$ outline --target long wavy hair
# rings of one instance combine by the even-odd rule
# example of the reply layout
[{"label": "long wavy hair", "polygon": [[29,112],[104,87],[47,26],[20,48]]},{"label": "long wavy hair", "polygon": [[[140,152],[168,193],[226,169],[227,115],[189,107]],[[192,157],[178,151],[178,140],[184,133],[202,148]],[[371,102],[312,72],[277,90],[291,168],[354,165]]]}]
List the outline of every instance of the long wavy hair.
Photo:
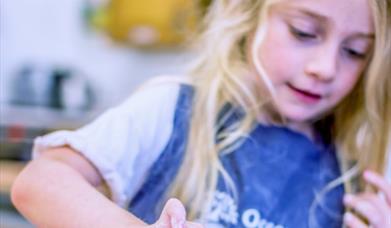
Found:
[{"label": "long wavy hair", "polygon": [[[218,176],[221,175],[235,197],[236,190],[232,180],[219,160],[219,154],[232,152],[251,131],[259,120],[258,117],[270,112],[268,106],[273,96],[272,85],[261,65],[257,66],[263,83],[261,92],[250,77],[248,58],[253,55],[248,50],[254,51],[262,40],[263,29],[267,24],[267,14],[270,6],[279,0],[217,0],[212,2],[205,16],[202,32],[197,41],[198,56],[190,72],[191,82],[195,90],[188,142],[184,160],[179,172],[170,189],[169,196],[176,196],[187,206],[189,219],[202,218],[212,199],[212,194],[216,188]],[[374,19],[376,37],[371,60],[355,88],[335,109],[330,115],[333,121],[329,126],[333,132],[332,136],[338,152],[338,158],[342,172],[342,176],[328,185],[319,195],[321,195],[343,183],[347,192],[362,191],[365,187],[360,175],[363,170],[369,168],[380,173],[384,172],[387,153],[387,145],[390,141],[391,117],[391,71],[390,67],[391,51],[391,37],[390,0],[368,0]],[[219,113],[227,102],[241,108],[244,114],[240,121],[222,131],[220,130],[221,120]],[[253,42],[249,42],[249,35],[260,27],[260,35]],[[283,122],[283,118],[276,118],[276,122]]]}]

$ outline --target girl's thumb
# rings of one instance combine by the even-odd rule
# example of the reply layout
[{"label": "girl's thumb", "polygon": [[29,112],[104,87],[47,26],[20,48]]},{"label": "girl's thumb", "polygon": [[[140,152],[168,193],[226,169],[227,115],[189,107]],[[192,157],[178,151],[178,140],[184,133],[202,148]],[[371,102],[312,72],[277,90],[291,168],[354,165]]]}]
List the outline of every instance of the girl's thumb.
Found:
[{"label": "girl's thumb", "polygon": [[167,201],[167,202],[164,207],[159,219],[156,224],[158,226],[156,227],[183,228],[186,221],[186,211],[183,205],[178,199],[172,198]]}]

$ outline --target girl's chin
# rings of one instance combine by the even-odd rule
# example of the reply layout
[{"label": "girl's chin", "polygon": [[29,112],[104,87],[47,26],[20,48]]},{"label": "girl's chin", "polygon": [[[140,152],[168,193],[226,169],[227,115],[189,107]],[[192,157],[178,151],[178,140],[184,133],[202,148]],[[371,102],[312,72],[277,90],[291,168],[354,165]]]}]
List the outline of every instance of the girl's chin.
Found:
[{"label": "girl's chin", "polygon": [[319,119],[320,117],[320,115],[315,113],[311,113],[308,111],[298,111],[288,110],[284,110],[280,113],[286,118],[287,121],[295,123],[312,123]]},{"label": "girl's chin", "polygon": [[284,117],[287,121],[297,123],[313,123],[325,116],[326,111],[319,107],[312,107],[300,106],[295,104],[287,103],[281,103],[279,104],[274,106],[275,108],[273,109],[277,110],[280,115]]}]

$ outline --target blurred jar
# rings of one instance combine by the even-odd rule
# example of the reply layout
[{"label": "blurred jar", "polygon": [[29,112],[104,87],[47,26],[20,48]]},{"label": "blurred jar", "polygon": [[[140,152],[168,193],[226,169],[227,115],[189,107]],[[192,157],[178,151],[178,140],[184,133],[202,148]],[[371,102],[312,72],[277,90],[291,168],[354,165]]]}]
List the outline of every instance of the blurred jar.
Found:
[{"label": "blurred jar", "polygon": [[12,89],[11,103],[19,105],[36,106],[41,106],[72,111],[84,111],[92,108],[94,101],[94,94],[92,87],[88,81],[86,76],[74,70],[64,67],[58,67],[40,66],[32,64],[25,64],[16,72],[13,83]]}]

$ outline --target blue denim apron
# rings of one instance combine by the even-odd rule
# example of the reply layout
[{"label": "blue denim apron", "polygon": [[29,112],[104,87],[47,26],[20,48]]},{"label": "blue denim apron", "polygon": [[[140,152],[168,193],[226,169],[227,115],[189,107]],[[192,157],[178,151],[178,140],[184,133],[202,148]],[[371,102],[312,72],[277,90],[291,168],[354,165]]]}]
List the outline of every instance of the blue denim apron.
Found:
[{"label": "blue denim apron", "polygon": [[[337,178],[340,174],[334,147],[316,144],[303,135],[283,127],[257,125],[241,145],[232,152],[220,156],[221,162],[233,180],[237,189],[238,197],[236,201],[220,175],[211,206],[208,211],[206,225],[208,227],[235,227],[300,228],[309,227],[309,219],[313,218],[317,227],[342,227],[342,215],[344,210],[342,200],[344,191],[342,186],[333,189],[322,197],[315,208],[314,213],[310,213],[310,208],[317,194],[331,181]],[[183,155],[186,148],[188,131],[192,105],[193,88],[189,86],[181,86],[176,107],[172,135],[164,150],[152,167],[146,180],[141,188],[129,204],[128,210],[146,222],[152,224],[158,219],[166,198],[167,189],[175,178],[182,161]],[[234,113],[231,120],[240,117]]]}]

